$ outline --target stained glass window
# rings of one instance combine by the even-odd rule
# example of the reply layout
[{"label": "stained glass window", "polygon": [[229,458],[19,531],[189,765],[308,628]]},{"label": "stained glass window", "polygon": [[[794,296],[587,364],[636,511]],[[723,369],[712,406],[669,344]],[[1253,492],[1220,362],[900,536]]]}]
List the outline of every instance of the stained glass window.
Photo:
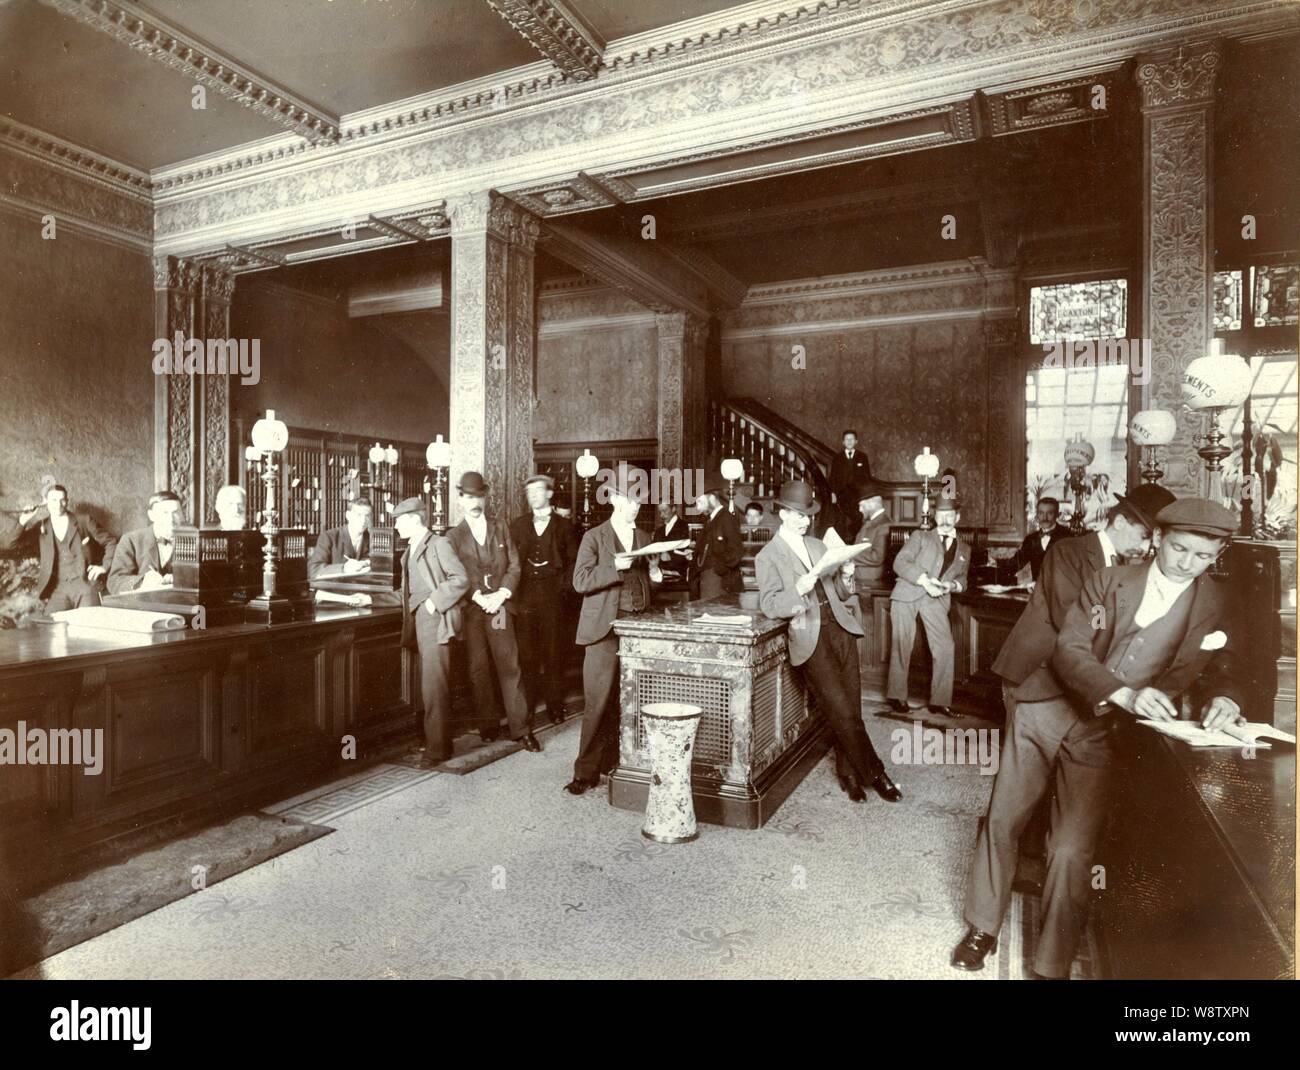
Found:
[{"label": "stained glass window", "polygon": [[1095,340],[1125,337],[1127,332],[1127,279],[1119,278],[1030,287],[1030,342],[1036,345],[1061,340]]},{"label": "stained glass window", "polygon": [[1240,330],[1242,326],[1242,272],[1238,270],[1216,272],[1214,279],[1214,330],[1219,331],[1231,331]]},{"label": "stained glass window", "polygon": [[1265,265],[1254,268],[1254,326],[1262,327],[1296,325],[1300,319],[1300,265]]}]

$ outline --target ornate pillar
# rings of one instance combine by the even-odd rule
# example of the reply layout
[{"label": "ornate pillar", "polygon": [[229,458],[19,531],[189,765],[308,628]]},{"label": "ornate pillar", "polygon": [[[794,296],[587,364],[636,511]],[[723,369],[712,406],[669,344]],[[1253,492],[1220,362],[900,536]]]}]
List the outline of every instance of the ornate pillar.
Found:
[{"label": "ornate pillar", "polygon": [[1136,77],[1142,92],[1144,172],[1144,235],[1142,307],[1142,336],[1151,340],[1153,370],[1143,404],[1179,413],[1179,434],[1169,448],[1164,485],[1180,496],[1200,493],[1201,471],[1192,436],[1200,433],[1199,418],[1182,412],[1181,378],[1189,362],[1207,353],[1213,333],[1212,137],[1212,109],[1215,78],[1221,55],[1219,42],[1204,42],[1139,57]]},{"label": "ornate pillar", "polygon": [[984,526],[995,536],[1019,536],[1025,511],[1023,490],[1024,464],[1023,405],[1024,389],[1019,350],[1019,320],[1013,308],[1009,314],[986,312],[983,323],[987,377],[987,420],[985,442]]},{"label": "ornate pillar", "polygon": [[706,448],[708,395],[705,362],[709,323],[703,316],[681,311],[657,313],[656,317],[658,345],[658,468],[680,470],[703,465]]},{"label": "ornate pillar", "polygon": [[[533,216],[491,190],[448,200],[452,242],[450,420],[453,463],[451,468],[452,500],[455,504],[454,485],[465,470],[480,470],[491,487],[489,506],[499,515],[511,516],[521,504],[521,486],[532,465],[532,421],[535,365],[534,252],[539,226]],[[458,506],[452,512],[453,523],[460,518]]]},{"label": "ornate pillar", "polygon": [[[195,522],[198,512],[200,471],[196,431],[200,417],[195,377],[183,371],[168,370],[155,376],[155,489],[171,489],[180,497],[182,516]],[[155,317],[156,339],[167,342],[169,353],[178,335],[184,342],[195,337],[201,301],[201,274],[196,264],[173,257],[159,257],[154,260]]]},{"label": "ornate pillar", "polygon": [[[230,391],[232,381],[237,381],[239,371],[233,368],[224,374],[219,371],[203,375],[199,395],[201,436],[199,441],[202,514],[199,519],[204,524],[216,524],[215,502],[217,491],[230,479]],[[212,265],[204,265],[202,272],[202,336],[206,339],[228,340],[230,336],[230,304],[234,290],[236,277],[234,273]]]}]

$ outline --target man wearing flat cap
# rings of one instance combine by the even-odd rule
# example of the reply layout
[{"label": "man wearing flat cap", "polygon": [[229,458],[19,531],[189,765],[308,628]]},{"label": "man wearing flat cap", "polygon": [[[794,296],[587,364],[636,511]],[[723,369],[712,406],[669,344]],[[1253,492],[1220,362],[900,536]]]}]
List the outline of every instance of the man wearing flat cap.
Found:
[{"label": "man wearing flat cap", "polygon": [[[1054,787],[1040,930],[1033,971],[1044,978],[1067,978],[1089,905],[1090,877],[1111,784],[1117,722],[1123,716],[1162,721],[1178,719],[1183,710],[1211,729],[1242,722],[1243,691],[1233,672],[1228,592],[1206,573],[1224,549],[1238,521],[1230,511],[1208,500],[1190,498],[1169,502],[1154,515],[1154,560],[1106,567],[1087,576],[1064,618],[1046,670],[1034,673],[1032,699],[1016,688],[988,813],[978,836],[965,910],[968,931],[952,954],[954,968],[980,970],[995,944],[1011,890],[1020,834],[1040,796]],[[1076,537],[1050,549],[1044,566],[1071,544],[1085,541]],[[1126,500],[1131,509],[1136,497],[1149,509],[1156,496],[1134,492]]]},{"label": "man wearing flat cap", "polygon": [[[464,518],[446,536],[469,574],[470,588],[463,602],[467,659],[479,720],[479,733],[484,742],[491,742],[500,735],[501,704],[504,704],[511,738],[521,743],[526,751],[538,752],[542,749],[532,731],[533,718],[524,690],[513,621],[513,605],[509,604],[520,584],[521,571],[518,552],[506,522],[486,515],[485,505],[489,488],[480,472],[466,471],[456,486]],[[493,675],[501,693],[499,704]]]},{"label": "man wearing flat cap", "polygon": [[755,557],[761,610],[768,618],[790,620],[787,641],[791,665],[800,669],[802,677],[831,726],[837,749],[837,773],[842,787],[855,803],[864,800],[863,785],[870,785],[884,800],[899,801],[901,792],[888,775],[865,730],[861,710],[860,665],[855,640],[863,631],[844,602],[852,593],[853,563],[847,561],[834,576],[813,576],[814,565],[827,553],[825,543],[806,534],[819,507],[811,487],[801,480],[785,483],[776,507],[783,527]]},{"label": "man wearing flat cap", "polygon": [[961,515],[958,498],[945,494],[940,496],[934,510],[935,530],[914,529],[894,559],[893,569],[897,579],[890,598],[891,628],[890,664],[886,692],[889,707],[897,712],[907,712],[908,679],[918,616],[924,626],[932,660],[929,706],[932,711],[953,717],[952,704],[955,648],[949,616],[952,593],[966,590],[970,553],[955,531]]},{"label": "man wearing flat cap", "polygon": [[403,646],[417,645],[420,661],[420,682],[424,714],[425,752],[423,765],[430,766],[453,756],[450,726],[450,641],[460,633],[462,617],[459,602],[469,589],[469,577],[447,538],[433,534],[426,525],[424,504],[418,496],[402,500],[391,512],[398,535],[409,543],[401,559],[402,574]]},{"label": "man wearing flat cap", "polygon": [[738,593],[745,588],[740,566],[745,554],[744,542],[738,517],[728,509],[725,499],[725,480],[718,476],[709,481],[695,503],[696,508],[705,518],[704,527],[696,548],[696,565],[700,578],[700,599],[714,599],[724,593]]},{"label": "man wearing flat cap", "polygon": [[530,511],[511,522],[510,532],[521,560],[521,573],[515,620],[521,669],[530,713],[535,710],[539,699],[544,691],[549,720],[554,724],[562,723],[566,715],[564,684],[565,667],[572,647],[572,632],[566,633],[565,597],[570,589],[577,544],[572,522],[556,513],[551,504],[554,482],[548,474],[534,474],[525,479],[524,488]]}]

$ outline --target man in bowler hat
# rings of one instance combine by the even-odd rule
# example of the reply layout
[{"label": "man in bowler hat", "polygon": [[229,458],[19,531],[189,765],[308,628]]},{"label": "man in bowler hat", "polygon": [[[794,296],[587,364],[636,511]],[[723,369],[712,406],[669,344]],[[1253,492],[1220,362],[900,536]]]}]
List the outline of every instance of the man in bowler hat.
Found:
[{"label": "man in bowler hat", "polygon": [[724,593],[738,593],[745,588],[740,565],[746,553],[738,517],[728,509],[724,496],[725,481],[719,476],[710,481],[695,502],[696,508],[705,518],[704,528],[696,548],[696,565],[700,575],[700,599],[715,598]]},{"label": "man in bowler hat", "polygon": [[430,766],[453,756],[450,728],[449,643],[460,631],[462,614],[458,604],[469,588],[469,577],[447,538],[431,533],[426,525],[424,504],[418,496],[401,500],[392,513],[395,529],[408,544],[401,561],[402,572],[403,646],[417,645],[420,662],[420,682],[424,713],[425,753],[423,765]]},{"label": "man in bowler hat", "polygon": [[840,750],[851,777],[841,775],[841,784],[854,802],[863,800],[862,785],[870,785],[884,800],[899,801],[901,792],[888,775],[865,730],[861,712],[860,667],[855,640],[863,631],[843,601],[852,595],[853,564],[847,561],[833,579],[825,575],[814,578],[812,569],[826,552],[825,543],[806,534],[819,507],[811,487],[799,480],[784,484],[777,506],[783,527],[755,558],[761,609],[768,618],[789,620],[787,643],[791,665],[798,668],[835,734],[838,767]]},{"label": "man in bowler hat", "polygon": [[517,550],[506,522],[486,515],[485,504],[489,488],[479,471],[465,471],[457,486],[464,517],[446,536],[469,575],[470,588],[463,602],[468,666],[480,720],[479,734],[485,743],[497,739],[500,731],[500,709],[493,677],[500,688],[500,701],[505,707],[511,738],[521,743],[526,751],[538,752],[542,749],[532,730],[532,713],[525,696],[513,621],[513,605],[507,606],[520,584],[521,569]]}]

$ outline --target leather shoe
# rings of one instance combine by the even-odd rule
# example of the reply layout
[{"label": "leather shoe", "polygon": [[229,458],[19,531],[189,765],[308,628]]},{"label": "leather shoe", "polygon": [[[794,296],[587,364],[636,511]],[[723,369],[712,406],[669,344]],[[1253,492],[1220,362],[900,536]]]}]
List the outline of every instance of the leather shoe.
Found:
[{"label": "leather shoe", "polygon": [[848,796],[852,802],[861,802],[865,801],[865,794],[861,785],[855,777],[842,774],[837,774],[838,783],[841,788]]},{"label": "leather shoe", "polygon": [[910,708],[906,701],[893,698],[889,698],[887,701],[888,706],[892,711],[900,713],[908,713]]},{"label": "leather shoe", "polygon": [[585,792],[598,786],[599,781],[589,781],[576,777],[571,781],[565,785],[564,790],[569,793],[576,796],[584,794]]},{"label": "leather shoe", "polygon": [[895,802],[900,801],[902,797],[902,792],[886,773],[882,771],[872,782],[873,789],[886,801]]},{"label": "leather shoe", "polygon": [[542,748],[539,742],[531,731],[522,736],[519,740],[524,750],[531,752],[541,752]]},{"label": "leather shoe", "polygon": [[567,716],[567,709],[562,706],[555,710],[548,710],[548,717],[552,725],[558,725],[563,724]]},{"label": "leather shoe", "polygon": [[964,714],[954,711],[951,707],[945,706],[931,705],[929,708],[930,712],[943,715],[955,719],[961,718]]},{"label": "leather shoe", "polygon": [[482,743],[488,743],[495,742],[500,736],[500,730],[480,730],[480,735]]},{"label": "leather shoe", "polygon": [[982,970],[985,964],[985,958],[991,953],[996,953],[998,937],[971,926],[952,953],[951,964],[956,969],[972,972]]}]

